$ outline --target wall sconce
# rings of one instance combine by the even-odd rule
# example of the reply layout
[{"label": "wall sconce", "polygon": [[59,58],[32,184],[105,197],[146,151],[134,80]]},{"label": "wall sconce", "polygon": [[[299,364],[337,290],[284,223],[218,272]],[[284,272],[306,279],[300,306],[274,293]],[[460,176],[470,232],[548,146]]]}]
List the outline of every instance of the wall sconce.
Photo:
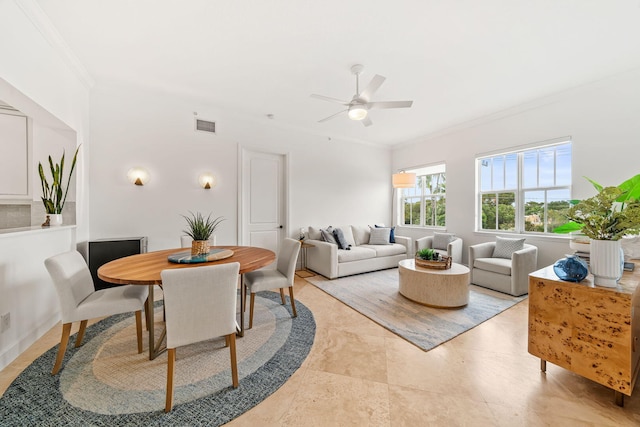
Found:
[{"label": "wall sconce", "polygon": [[150,178],[148,171],[143,168],[138,167],[134,167],[128,171],[127,176],[128,180],[132,183],[136,185],[142,186],[148,182]]},{"label": "wall sconce", "polygon": [[416,173],[407,173],[403,171],[398,172],[400,173],[393,174],[392,178],[392,182],[393,188],[412,188],[416,186]]},{"label": "wall sconce", "polygon": [[202,188],[206,189],[210,189],[216,185],[216,181],[214,176],[210,173],[204,173],[199,176],[199,183]]}]

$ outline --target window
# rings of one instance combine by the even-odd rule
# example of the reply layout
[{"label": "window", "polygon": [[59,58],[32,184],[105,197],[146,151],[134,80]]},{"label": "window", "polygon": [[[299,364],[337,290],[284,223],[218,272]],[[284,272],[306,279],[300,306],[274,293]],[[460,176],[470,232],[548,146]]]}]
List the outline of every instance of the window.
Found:
[{"label": "window", "polygon": [[444,227],[446,216],[446,187],[445,164],[419,168],[405,171],[416,173],[416,183],[415,187],[402,189],[401,197],[404,221],[401,224],[429,227]]},{"label": "window", "polygon": [[496,230],[523,233],[552,233],[554,228],[565,222],[563,214],[570,205],[571,181],[571,164],[572,152],[571,141],[565,139],[558,143],[517,151],[477,158],[478,184],[479,193],[478,204],[479,217],[478,230]]}]

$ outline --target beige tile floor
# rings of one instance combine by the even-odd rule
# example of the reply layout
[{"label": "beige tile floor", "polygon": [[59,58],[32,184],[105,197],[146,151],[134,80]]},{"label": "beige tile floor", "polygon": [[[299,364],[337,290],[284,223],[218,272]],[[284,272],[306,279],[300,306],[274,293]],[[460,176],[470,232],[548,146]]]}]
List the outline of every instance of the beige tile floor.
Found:
[{"label": "beige tile floor", "polygon": [[[640,390],[626,400],[624,409],[614,405],[612,391],[549,363],[546,375],[539,371],[539,360],[527,353],[527,300],[427,353],[421,350],[351,309],[300,278],[296,278],[296,297],[313,312],[317,326],[315,342],[307,359],[287,383],[259,405],[231,422],[230,426],[442,426],[640,426]],[[0,373],[0,394],[20,371],[59,340],[60,327],[56,326]]]}]

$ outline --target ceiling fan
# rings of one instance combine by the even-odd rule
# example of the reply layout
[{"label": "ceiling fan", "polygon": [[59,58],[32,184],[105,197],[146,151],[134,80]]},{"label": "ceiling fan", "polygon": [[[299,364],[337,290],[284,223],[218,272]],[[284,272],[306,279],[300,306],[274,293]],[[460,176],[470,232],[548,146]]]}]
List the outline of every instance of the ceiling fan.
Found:
[{"label": "ceiling fan", "polygon": [[350,101],[345,101],[338,99],[321,95],[312,94],[311,97],[318,99],[340,104],[347,107],[346,109],[320,120],[319,123],[327,121],[346,111],[350,119],[360,121],[366,126],[372,125],[372,122],[368,116],[368,110],[376,108],[382,109],[389,108],[408,108],[412,106],[413,101],[392,101],[370,102],[371,98],[385,80],[385,77],[376,74],[366,88],[361,93],[359,90],[359,77],[363,70],[364,66],[360,64],[356,64],[351,67],[351,71],[356,77],[356,92]]}]

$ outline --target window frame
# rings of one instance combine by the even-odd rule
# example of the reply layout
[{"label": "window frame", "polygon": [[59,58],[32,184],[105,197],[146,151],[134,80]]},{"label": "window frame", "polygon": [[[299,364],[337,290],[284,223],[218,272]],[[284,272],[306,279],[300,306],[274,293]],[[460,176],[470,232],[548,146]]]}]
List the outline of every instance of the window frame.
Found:
[{"label": "window frame", "polygon": [[[475,232],[521,234],[543,236],[557,236],[549,227],[549,193],[556,190],[568,191],[568,202],[571,198],[572,190],[573,142],[570,136],[549,141],[522,146],[515,149],[476,155],[475,161],[476,167],[476,221]],[[505,193],[514,193],[515,214],[513,230],[499,229],[498,210],[496,206],[496,224],[494,229],[482,228],[483,196],[504,194]],[[544,227],[544,231],[526,231],[525,208],[525,195],[534,192],[543,192],[543,216],[541,220]],[[482,174],[483,161],[496,159],[502,157],[503,186],[497,189],[493,187],[494,167],[490,171],[492,183],[489,190],[482,190],[483,185]],[[541,175],[540,154],[542,150],[547,150],[553,148],[553,185],[540,185]],[[557,184],[559,176],[558,147],[568,146],[569,157],[569,172],[564,176],[569,178],[569,184]],[[536,186],[525,187],[525,154],[536,153]],[[506,160],[509,155],[516,155],[516,175],[515,188],[506,186],[507,181]]]},{"label": "window frame", "polygon": [[[441,230],[446,228],[446,164],[443,162],[426,166],[409,169],[404,169],[405,172],[412,173],[416,173],[416,185],[418,180],[420,181],[420,194],[406,194],[406,190],[417,189],[418,185],[410,189],[400,188],[398,194],[398,226],[434,229],[439,229]],[[427,203],[435,203],[436,208],[440,199],[444,199],[445,220],[443,225],[426,225]],[[420,206],[420,213],[419,224],[405,223],[405,212],[406,206],[405,202],[411,199],[418,199]],[[444,192],[433,193],[430,191],[426,194],[426,176],[442,175],[444,182],[437,188],[443,188]],[[434,210],[432,217],[434,223],[437,223],[437,210]]]}]

